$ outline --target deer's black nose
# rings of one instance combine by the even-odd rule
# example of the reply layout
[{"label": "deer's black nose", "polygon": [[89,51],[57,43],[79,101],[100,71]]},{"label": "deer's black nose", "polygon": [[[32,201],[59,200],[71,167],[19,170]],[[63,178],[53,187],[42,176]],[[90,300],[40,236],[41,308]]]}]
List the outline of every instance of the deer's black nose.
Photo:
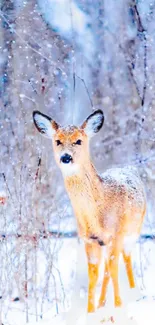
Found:
[{"label": "deer's black nose", "polygon": [[66,153],[62,156],[61,155],[60,161],[63,163],[67,164],[72,161],[72,159],[71,155],[70,155]]}]

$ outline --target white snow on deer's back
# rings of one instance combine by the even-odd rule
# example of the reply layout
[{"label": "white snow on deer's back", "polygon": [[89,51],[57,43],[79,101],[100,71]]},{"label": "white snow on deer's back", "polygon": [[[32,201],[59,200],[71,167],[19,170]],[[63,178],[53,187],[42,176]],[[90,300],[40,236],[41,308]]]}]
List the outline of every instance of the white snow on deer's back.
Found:
[{"label": "white snow on deer's back", "polygon": [[[144,186],[143,185],[139,175],[138,171],[135,167],[131,166],[126,166],[128,167],[119,168],[115,168],[109,169],[101,175],[103,182],[108,184],[109,182],[113,184],[114,187],[119,186],[123,186],[127,196],[128,196],[129,202],[132,206],[133,199],[135,204],[137,201],[137,206],[140,206],[144,200],[145,196]],[[138,189],[141,188],[141,191]]]}]

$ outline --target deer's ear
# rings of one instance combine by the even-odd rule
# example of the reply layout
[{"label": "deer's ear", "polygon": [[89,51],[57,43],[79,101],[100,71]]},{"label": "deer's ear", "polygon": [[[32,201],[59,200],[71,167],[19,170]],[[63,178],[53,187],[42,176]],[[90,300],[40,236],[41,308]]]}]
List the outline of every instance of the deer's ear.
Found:
[{"label": "deer's ear", "polygon": [[33,120],[36,127],[39,132],[45,136],[49,138],[53,138],[52,137],[56,132],[58,130],[59,126],[55,121],[48,116],[38,111],[34,111],[33,114]]},{"label": "deer's ear", "polygon": [[91,137],[100,130],[103,125],[104,121],[104,115],[102,111],[103,110],[97,110],[95,111],[90,115],[88,117],[84,122],[81,127],[89,137]]}]

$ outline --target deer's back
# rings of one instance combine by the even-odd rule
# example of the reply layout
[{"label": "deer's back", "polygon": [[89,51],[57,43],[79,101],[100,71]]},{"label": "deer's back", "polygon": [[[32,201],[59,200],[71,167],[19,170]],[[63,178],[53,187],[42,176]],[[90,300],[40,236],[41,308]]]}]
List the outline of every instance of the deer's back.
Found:
[{"label": "deer's back", "polygon": [[105,227],[103,228],[112,229],[115,233],[123,231],[127,235],[134,231],[139,233],[143,219],[145,211],[145,194],[143,184],[138,173],[137,169],[133,167],[125,167],[123,168],[115,168],[107,170],[101,177],[101,179],[103,190],[104,202],[103,211],[103,215],[100,215],[100,224]]},{"label": "deer's back", "polygon": [[[118,204],[120,207],[125,204],[126,208],[129,209],[134,207],[135,208],[140,209],[145,203],[145,196],[144,187],[138,172],[136,168],[132,167],[126,167],[122,168],[113,168],[108,170],[104,173],[102,174],[101,179],[102,184],[103,188],[103,192],[107,199],[110,195],[110,199],[114,198],[117,207]],[[121,202],[122,198],[123,200],[121,205]]]}]

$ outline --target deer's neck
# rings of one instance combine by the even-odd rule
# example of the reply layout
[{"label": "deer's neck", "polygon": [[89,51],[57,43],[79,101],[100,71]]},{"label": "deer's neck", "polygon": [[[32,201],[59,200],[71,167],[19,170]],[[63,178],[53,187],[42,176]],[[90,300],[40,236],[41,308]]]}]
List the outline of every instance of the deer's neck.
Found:
[{"label": "deer's neck", "polygon": [[99,233],[98,209],[100,209],[101,202],[103,203],[103,196],[101,201],[102,183],[92,163],[90,162],[89,164],[85,164],[81,169],[76,175],[65,178],[65,185],[72,204],[73,209],[77,220],[78,230],[81,237],[86,238],[90,237],[91,234],[93,234],[95,228],[97,233]]},{"label": "deer's neck", "polygon": [[99,177],[91,161],[90,161],[88,162],[79,168],[78,172],[74,174],[64,178],[66,188],[68,193],[71,198],[71,199],[75,196],[77,197],[80,192],[90,195],[94,188],[96,189],[99,182]]}]

